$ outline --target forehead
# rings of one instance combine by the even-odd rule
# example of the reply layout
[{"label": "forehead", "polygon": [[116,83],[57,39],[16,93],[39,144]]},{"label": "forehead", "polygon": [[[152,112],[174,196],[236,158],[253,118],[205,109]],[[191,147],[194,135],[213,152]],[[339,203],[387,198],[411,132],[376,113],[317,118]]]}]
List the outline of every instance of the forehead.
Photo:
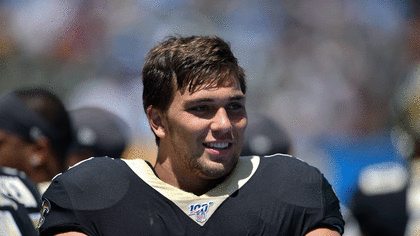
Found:
[{"label": "forehead", "polygon": [[[214,89],[216,89],[220,87],[226,87],[235,86],[239,87],[240,90],[241,88],[239,80],[239,79],[231,75],[221,74],[219,75],[217,77],[217,75],[205,78],[195,77],[197,78],[193,79],[186,84],[182,87],[179,87],[174,90],[178,90],[182,93],[180,94],[188,93],[192,94],[201,90]],[[176,85],[175,88],[177,87]]]},{"label": "forehead", "polygon": [[213,99],[223,99],[236,97],[241,98],[246,98],[242,91],[239,82],[236,80],[229,80],[222,83],[213,82],[205,84],[198,86],[191,91],[187,89],[183,91],[177,90],[175,96],[182,97],[183,100],[187,100],[206,99],[206,98]]}]

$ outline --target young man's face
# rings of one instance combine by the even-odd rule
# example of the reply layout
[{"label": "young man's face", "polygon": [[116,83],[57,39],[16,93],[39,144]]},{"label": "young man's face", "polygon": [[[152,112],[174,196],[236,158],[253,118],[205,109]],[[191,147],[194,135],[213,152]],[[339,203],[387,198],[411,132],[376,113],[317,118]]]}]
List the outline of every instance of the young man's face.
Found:
[{"label": "young man's face", "polygon": [[236,81],[223,86],[214,86],[203,88],[191,93],[187,90],[182,94],[179,90],[175,93],[174,98],[168,110],[165,114],[164,119],[166,133],[164,139],[160,141],[165,143],[164,148],[168,148],[169,152],[172,156],[172,163],[179,171],[205,179],[214,179],[222,177],[230,173],[235,166],[238,160],[241,151],[245,129],[247,124],[247,116],[245,106],[245,97],[240,88],[239,83]]}]

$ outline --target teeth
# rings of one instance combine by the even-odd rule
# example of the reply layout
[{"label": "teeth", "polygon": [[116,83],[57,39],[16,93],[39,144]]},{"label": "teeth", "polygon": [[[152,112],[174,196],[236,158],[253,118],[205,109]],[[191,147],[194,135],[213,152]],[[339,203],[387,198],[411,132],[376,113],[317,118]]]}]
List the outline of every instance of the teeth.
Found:
[{"label": "teeth", "polygon": [[205,145],[211,148],[216,148],[221,149],[225,148],[229,146],[229,143],[225,142],[226,143],[208,143]]}]

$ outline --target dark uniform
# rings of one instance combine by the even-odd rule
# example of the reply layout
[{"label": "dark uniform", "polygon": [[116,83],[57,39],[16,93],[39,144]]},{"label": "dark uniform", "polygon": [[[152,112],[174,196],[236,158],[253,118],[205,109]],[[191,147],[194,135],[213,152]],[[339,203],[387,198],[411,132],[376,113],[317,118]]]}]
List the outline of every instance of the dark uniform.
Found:
[{"label": "dark uniform", "polygon": [[371,235],[392,236],[418,236],[420,231],[420,171],[420,161],[414,161],[410,166],[411,171],[403,165],[399,163],[389,162],[372,165],[364,168],[359,177],[358,189],[351,202],[350,209],[360,225],[360,229],[364,235],[371,236]]},{"label": "dark uniform", "polygon": [[12,168],[4,167],[0,167],[0,235],[22,235],[27,236],[38,235],[35,227],[40,215],[40,196],[35,185],[24,173]]},{"label": "dark uniform", "polygon": [[90,235],[240,235],[304,235],[313,229],[319,227],[327,227],[343,233],[344,224],[339,206],[339,201],[330,185],[319,171],[300,160],[286,155],[276,155],[268,157],[241,157],[236,168],[224,182],[200,197],[165,183],[156,177],[150,165],[141,159],[127,160],[104,158],[92,158],[56,177],[43,196],[43,205],[47,209],[41,217],[43,223],[39,230],[42,236],[68,231],[78,231]]}]

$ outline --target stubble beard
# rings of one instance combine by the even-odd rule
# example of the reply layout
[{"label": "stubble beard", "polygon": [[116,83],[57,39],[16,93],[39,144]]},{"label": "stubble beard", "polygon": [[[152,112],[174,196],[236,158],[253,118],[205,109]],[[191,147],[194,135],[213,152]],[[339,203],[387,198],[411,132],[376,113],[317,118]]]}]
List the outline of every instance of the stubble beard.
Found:
[{"label": "stubble beard", "polygon": [[187,164],[191,170],[195,172],[196,175],[202,178],[207,179],[216,179],[223,178],[230,174],[234,168],[238,160],[239,155],[231,157],[231,159],[227,162],[225,164],[212,162],[208,159],[202,158],[202,154],[193,154],[193,155],[183,157],[187,160]]},{"label": "stubble beard", "polygon": [[[216,163],[211,161],[207,158],[205,158],[205,151],[193,153],[188,152],[187,145],[178,142],[173,139],[172,141],[172,145],[174,148],[175,155],[176,155],[180,158],[181,162],[179,167],[179,171],[184,172],[188,172],[202,179],[213,180],[226,177],[228,175],[232,172],[238,161],[240,153],[236,153],[232,156],[231,156],[229,161],[224,164],[220,163]],[[173,130],[171,126],[168,126],[169,130]],[[216,166],[210,166],[212,165],[218,165]],[[184,148],[184,150],[181,149]]]}]

